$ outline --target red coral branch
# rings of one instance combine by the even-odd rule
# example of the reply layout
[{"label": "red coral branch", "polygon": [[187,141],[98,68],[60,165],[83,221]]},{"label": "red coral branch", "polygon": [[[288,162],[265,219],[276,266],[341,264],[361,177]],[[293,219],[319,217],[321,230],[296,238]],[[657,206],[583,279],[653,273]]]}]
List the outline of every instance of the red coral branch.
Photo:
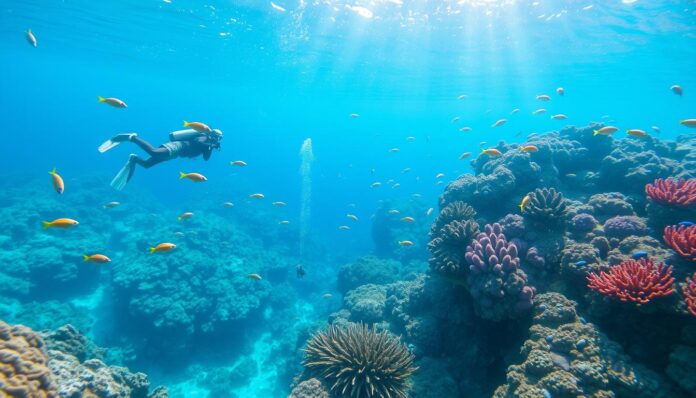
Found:
[{"label": "red coral branch", "polygon": [[669,226],[664,229],[663,239],[665,243],[682,257],[696,262],[696,225],[692,225],[688,226]]},{"label": "red coral branch", "polygon": [[645,185],[645,191],[649,199],[654,202],[666,205],[683,206],[687,206],[696,204],[696,179],[679,179],[679,180],[668,178],[670,179],[657,179],[651,184]]},{"label": "red coral branch", "polygon": [[692,278],[687,277],[686,284],[682,286],[682,291],[685,297],[685,302],[688,310],[692,315],[696,316],[696,272],[690,277]]},{"label": "red coral branch", "polygon": [[642,304],[649,302],[652,298],[666,296],[674,292],[673,284],[675,279],[671,276],[672,266],[665,267],[664,263],[660,263],[657,267],[651,259],[642,258],[638,261],[630,259],[610,268],[608,274],[603,271],[598,275],[594,273],[587,275],[588,287],[605,295],[618,298],[622,301],[630,301]]}]

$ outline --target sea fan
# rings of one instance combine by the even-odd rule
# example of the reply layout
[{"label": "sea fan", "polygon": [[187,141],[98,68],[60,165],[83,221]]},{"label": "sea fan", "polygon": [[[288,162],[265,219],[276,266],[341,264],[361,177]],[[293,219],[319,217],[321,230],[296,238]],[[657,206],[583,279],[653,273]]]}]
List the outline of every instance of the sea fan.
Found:
[{"label": "sea fan", "polygon": [[407,398],[410,377],[416,369],[413,364],[414,357],[401,342],[386,331],[378,332],[363,324],[350,324],[343,327],[331,325],[326,330],[313,335],[304,351],[305,357],[303,364],[308,371],[317,377],[321,377],[331,386],[331,390],[345,397],[358,398],[382,397],[387,398]]}]

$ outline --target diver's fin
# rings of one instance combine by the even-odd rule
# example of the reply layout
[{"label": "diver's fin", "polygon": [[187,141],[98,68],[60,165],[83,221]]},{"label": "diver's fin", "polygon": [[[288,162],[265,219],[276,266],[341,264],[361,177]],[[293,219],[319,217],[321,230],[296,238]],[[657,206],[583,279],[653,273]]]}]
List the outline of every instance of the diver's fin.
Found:
[{"label": "diver's fin", "polygon": [[115,142],[111,140],[107,140],[98,147],[98,152],[103,153],[115,147],[121,143],[119,142]]},{"label": "diver's fin", "polygon": [[131,138],[138,135],[134,133],[129,133],[127,134],[120,134],[115,136],[101,144],[98,148],[99,153],[103,153],[117,146],[121,143],[133,139]]},{"label": "diver's fin", "polygon": [[132,160],[132,155],[128,161],[121,169],[111,182],[110,185],[115,189],[120,191],[124,189],[128,182],[129,178],[132,174],[132,170],[135,164]]}]

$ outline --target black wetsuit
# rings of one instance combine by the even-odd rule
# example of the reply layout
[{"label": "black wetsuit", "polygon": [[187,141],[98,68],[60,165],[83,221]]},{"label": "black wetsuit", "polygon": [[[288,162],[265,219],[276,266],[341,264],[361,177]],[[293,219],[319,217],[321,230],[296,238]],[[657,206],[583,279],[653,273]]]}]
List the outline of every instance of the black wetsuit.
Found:
[{"label": "black wetsuit", "polygon": [[[157,164],[172,158],[168,149],[164,146],[160,146],[156,148],[146,141],[136,136],[130,139],[146,152],[151,157],[145,160],[137,156],[132,159],[135,163],[145,168],[149,168]],[[208,160],[212,153],[212,149],[218,145],[213,143],[207,136],[202,136],[191,140],[181,141],[182,146],[178,153],[178,157],[183,157],[192,158],[203,155],[204,160]]]}]

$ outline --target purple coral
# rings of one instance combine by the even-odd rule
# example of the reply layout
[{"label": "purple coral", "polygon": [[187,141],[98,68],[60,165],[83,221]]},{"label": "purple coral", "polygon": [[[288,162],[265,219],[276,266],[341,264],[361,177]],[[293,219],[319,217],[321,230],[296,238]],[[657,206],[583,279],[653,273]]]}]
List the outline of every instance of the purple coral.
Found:
[{"label": "purple coral", "polygon": [[581,213],[576,215],[572,218],[570,223],[569,228],[571,232],[580,233],[586,233],[592,231],[596,226],[598,222],[592,215],[585,213]]},{"label": "purple coral", "polygon": [[485,231],[477,235],[476,239],[467,248],[465,259],[469,265],[470,273],[467,279],[467,285],[476,305],[477,312],[481,317],[497,321],[519,315],[532,306],[535,289],[527,284],[527,276],[519,266],[518,248],[513,244],[507,241],[500,224],[485,225]]},{"label": "purple coral", "polygon": [[523,217],[517,214],[508,214],[499,221],[506,236],[510,238],[518,238],[523,236],[525,232],[525,228],[524,221]]},{"label": "purple coral", "polygon": [[632,235],[641,236],[647,233],[646,225],[641,218],[633,216],[617,216],[607,220],[604,225],[604,230],[607,237],[612,238],[624,239],[625,238]]}]

